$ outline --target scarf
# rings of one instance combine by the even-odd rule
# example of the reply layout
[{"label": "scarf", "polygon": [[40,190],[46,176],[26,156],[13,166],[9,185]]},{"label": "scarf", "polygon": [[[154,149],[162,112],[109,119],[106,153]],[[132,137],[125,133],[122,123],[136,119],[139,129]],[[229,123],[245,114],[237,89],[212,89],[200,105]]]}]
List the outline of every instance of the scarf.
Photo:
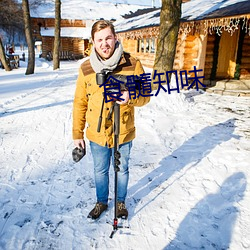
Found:
[{"label": "scarf", "polygon": [[119,62],[123,52],[123,48],[120,42],[117,41],[115,45],[115,49],[113,54],[109,59],[105,60],[102,59],[98,54],[93,45],[92,52],[90,55],[90,63],[93,69],[96,73],[102,73],[100,72],[104,69],[109,71],[113,71],[117,66]]}]

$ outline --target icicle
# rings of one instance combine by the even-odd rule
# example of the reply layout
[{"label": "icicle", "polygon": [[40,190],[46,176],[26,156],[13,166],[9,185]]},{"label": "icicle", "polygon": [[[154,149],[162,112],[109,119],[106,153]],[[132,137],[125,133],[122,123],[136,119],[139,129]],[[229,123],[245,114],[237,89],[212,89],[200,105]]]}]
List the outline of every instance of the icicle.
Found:
[{"label": "icicle", "polygon": [[[239,17],[235,17],[211,19],[199,21],[183,22],[180,23],[179,34],[183,34],[186,36],[191,33],[203,33],[206,37],[209,33],[211,36],[214,32],[221,37],[222,32],[227,31],[232,36],[237,29],[239,29],[240,21],[243,20],[243,24],[241,28],[250,36],[250,20],[249,22],[250,17],[246,16],[241,16]],[[152,38],[153,37],[157,38],[159,35],[159,26],[155,26],[157,27],[152,27],[144,29],[133,30],[126,32],[119,33],[119,37],[126,39],[142,39],[145,35]]]}]

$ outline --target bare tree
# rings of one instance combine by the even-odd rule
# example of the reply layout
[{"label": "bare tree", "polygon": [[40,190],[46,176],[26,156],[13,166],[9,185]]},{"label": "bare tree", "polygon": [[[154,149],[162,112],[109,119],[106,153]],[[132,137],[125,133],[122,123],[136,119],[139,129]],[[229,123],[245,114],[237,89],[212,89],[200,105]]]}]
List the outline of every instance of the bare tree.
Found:
[{"label": "bare tree", "polygon": [[9,71],[11,70],[10,66],[7,61],[4,46],[4,42],[12,43],[14,42],[14,38],[16,34],[21,34],[23,29],[22,11],[21,6],[16,0],[0,0],[0,27],[4,32],[4,36],[0,37],[0,59],[2,66],[6,69],[4,70]]},{"label": "bare tree", "polygon": [[0,0],[0,20],[1,20],[0,24],[0,28],[4,30],[9,36],[10,38],[11,33],[16,33],[21,31],[23,27],[22,25],[23,21],[23,18],[21,4],[16,0]]},{"label": "bare tree", "polygon": [[60,37],[61,19],[61,0],[55,0],[55,26],[54,41],[53,58],[53,70],[60,68],[59,47],[60,49]]},{"label": "bare tree", "polygon": [[173,68],[173,66],[177,41],[180,22],[181,14],[181,6],[182,0],[162,0],[162,5],[160,17],[160,27],[156,55],[154,66],[154,70],[161,72],[171,71]]},{"label": "bare tree", "polygon": [[29,3],[30,9],[35,9],[44,4],[46,4],[46,0],[29,0]]},{"label": "bare tree", "polygon": [[34,73],[35,63],[35,54],[34,43],[32,35],[31,23],[30,18],[29,1],[27,0],[22,0],[22,4],[24,21],[25,31],[26,39],[28,47],[28,63],[25,75],[33,74]]},{"label": "bare tree", "polygon": [[6,71],[10,71],[11,69],[6,59],[5,51],[4,50],[4,45],[3,47],[1,36],[0,38],[0,59],[1,63]]}]

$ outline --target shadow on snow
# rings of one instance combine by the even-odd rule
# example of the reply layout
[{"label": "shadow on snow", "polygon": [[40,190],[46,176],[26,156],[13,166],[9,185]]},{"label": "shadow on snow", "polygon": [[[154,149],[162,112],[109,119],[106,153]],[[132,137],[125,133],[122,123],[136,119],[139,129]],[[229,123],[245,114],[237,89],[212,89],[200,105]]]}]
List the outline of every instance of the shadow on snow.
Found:
[{"label": "shadow on snow", "polygon": [[65,101],[57,102],[49,104],[40,105],[35,107],[26,108],[22,108],[17,110],[11,111],[6,111],[2,113],[0,113],[0,117],[6,117],[6,116],[18,114],[31,111],[39,110],[41,109],[53,107],[63,105],[70,103],[74,102],[72,101],[74,100],[67,100]]},{"label": "shadow on snow", "polygon": [[[208,155],[214,148],[222,143],[227,141],[233,138],[239,139],[239,137],[233,134],[235,127],[235,119],[230,119],[226,121],[212,126],[209,126],[203,129],[197,134],[192,137],[185,142],[179,148],[172,152],[172,154],[162,159],[159,164],[159,167],[155,169],[149,173],[140,180],[134,185],[129,188],[128,192],[130,197],[133,197],[134,200],[137,200],[148,195],[171,177],[175,173],[186,167],[188,165],[190,165],[187,170],[198,165],[200,161]],[[169,183],[167,187],[166,187],[140,209],[135,213],[137,213],[152,201],[155,199],[171,185],[174,183]]]},{"label": "shadow on snow", "polygon": [[246,176],[241,171],[232,175],[225,180],[217,193],[208,195],[193,207],[181,223],[177,231],[176,236],[164,249],[165,250],[196,249],[229,249],[232,233],[239,210],[234,204],[243,199],[247,183]]}]

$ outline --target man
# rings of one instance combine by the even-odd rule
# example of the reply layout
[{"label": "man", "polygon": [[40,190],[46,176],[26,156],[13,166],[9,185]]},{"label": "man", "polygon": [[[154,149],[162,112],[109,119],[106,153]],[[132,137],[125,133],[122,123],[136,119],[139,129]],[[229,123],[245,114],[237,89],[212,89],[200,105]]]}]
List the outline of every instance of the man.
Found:
[{"label": "man", "polygon": [[[89,213],[88,218],[97,219],[108,207],[109,183],[109,173],[110,163],[113,158],[114,147],[113,124],[114,113],[111,119],[108,118],[112,105],[113,101],[105,102],[102,116],[104,117],[101,126],[100,132],[97,132],[98,122],[104,96],[104,88],[97,84],[96,79],[96,74],[103,72],[104,69],[115,75],[139,75],[144,73],[141,63],[123,51],[122,46],[118,40],[115,33],[113,24],[108,21],[101,20],[93,24],[91,35],[93,43],[93,49],[89,59],[82,64],[79,71],[76,88],[73,106],[73,138],[75,146],[84,148],[85,144],[83,131],[87,122],[86,136],[90,142],[90,146],[93,158],[97,202],[95,206]],[[117,213],[118,218],[127,218],[128,214],[125,204],[125,199],[127,194],[128,178],[129,177],[128,164],[132,142],[135,137],[134,116],[134,106],[142,106],[149,102],[150,97],[141,95],[134,99],[129,99],[129,91],[123,91],[117,102],[120,106],[120,120],[119,151],[121,154],[118,176]]]}]

